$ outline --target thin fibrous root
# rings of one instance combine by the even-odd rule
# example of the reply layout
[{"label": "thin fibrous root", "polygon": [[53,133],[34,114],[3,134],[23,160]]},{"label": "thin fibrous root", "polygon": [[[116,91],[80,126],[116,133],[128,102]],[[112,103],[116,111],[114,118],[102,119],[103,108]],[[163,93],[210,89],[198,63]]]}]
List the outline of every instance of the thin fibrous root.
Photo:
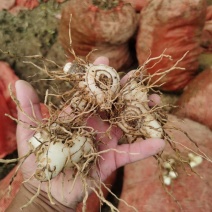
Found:
[{"label": "thin fibrous root", "polygon": [[37,198],[40,193],[41,187],[41,181],[38,186],[37,191],[32,197],[29,202],[24,205],[19,209],[22,210],[27,207],[33,202],[35,198]]}]

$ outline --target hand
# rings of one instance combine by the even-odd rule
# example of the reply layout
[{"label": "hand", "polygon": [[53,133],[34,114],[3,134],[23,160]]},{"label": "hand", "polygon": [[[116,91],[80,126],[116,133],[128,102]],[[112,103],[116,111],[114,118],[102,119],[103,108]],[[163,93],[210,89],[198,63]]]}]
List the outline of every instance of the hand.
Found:
[{"label": "hand", "polygon": [[[118,141],[122,135],[122,131],[116,127],[112,127],[111,132],[111,139],[105,136],[103,139],[104,144],[100,144],[99,151],[103,151],[109,149],[113,149],[118,151],[110,151],[102,154],[99,160],[99,170],[102,182],[114,171],[118,168],[125,165],[148,157],[154,155],[163,149],[165,144],[162,139],[153,139],[141,140],[132,144],[128,144],[118,145]],[[58,202],[67,207],[74,209],[78,203],[82,201],[83,197],[83,192],[82,194],[83,186],[81,180],[77,179],[74,185],[74,187],[71,194],[69,188],[72,188],[73,180],[69,180],[72,175],[72,170],[68,170],[63,174],[59,174],[58,176],[51,180],[51,194]],[[23,110],[30,116],[33,116],[33,110],[38,120],[42,120],[42,118],[39,99],[33,88],[25,81],[18,81],[16,84],[16,89],[17,97]],[[24,125],[18,124],[17,131],[17,140],[19,157],[25,155],[29,150],[28,143],[27,141],[33,136],[34,132],[27,128],[23,128]],[[35,156],[32,153],[25,161],[22,166],[22,172],[25,179],[31,178],[36,168]],[[109,125],[96,116],[90,118],[87,122],[89,126],[93,127],[97,132],[104,132],[108,129]],[[18,119],[28,124],[33,124],[25,114],[18,110]],[[97,64],[104,64],[108,65],[109,63],[108,59],[104,57],[98,57],[94,63]],[[36,179],[28,180],[29,184],[35,187],[38,187],[39,183]],[[47,182],[43,182],[41,185],[41,190],[47,192]],[[158,101],[158,96],[152,96],[152,101]],[[96,176],[96,170],[91,175],[95,178]],[[126,153],[119,153],[120,151]]]}]

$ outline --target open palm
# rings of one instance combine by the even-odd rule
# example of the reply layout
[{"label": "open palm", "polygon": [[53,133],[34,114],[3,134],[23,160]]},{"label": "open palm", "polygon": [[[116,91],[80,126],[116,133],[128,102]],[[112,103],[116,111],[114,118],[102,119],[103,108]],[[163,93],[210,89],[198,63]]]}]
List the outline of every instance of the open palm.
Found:
[{"label": "open palm", "polygon": [[[93,170],[91,174],[94,178],[100,177],[103,182],[113,171],[114,171],[118,168],[127,164],[133,162],[146,158],[157,153],[163,149],[164,145],[164,141],[161,139],[153,139],[141,140],[138,142],[131,144],[126,144],[118,145],[118,141],[122,135],[122,131],[116,127],[111,128],[111,137],[109,138],[106,136],[102,139],[104,144],[99,145],[99,151],[103,151],[109,149],[113,149],[113,150],[102,153],[99,159],[99,166],[98,170]],[[84,195],[83,190],[83,185],[81,180],[77,179],[71,192],[69,188],[72,188],[73,182],[73,178],[70,178],[73,174],[71,170],[68,170],[51,180],[51,194],[57,201],[66,206],[71,208],[75,208],[77,204],[82,201]],[[39,98],[33,88],[26,82],[21,80],[16,82],[16,89],[17,97],[23,110],[30,116],[33,116],[33,112],[38,120],[42,120]],[[29,151],[28,140],[33,136],[34,132],[21,124],[18,124],[17,131],[17,138],[19,157],[23,156]],[[25,179],[31,178],[36,168],[35,156],[32,153],[24,162],[22,166],[22,172]],[[97,117],[92,117],[87,121],[88,125],[94,128],[98,132],[105,132],[109,126],[107,123],[102,121]],[[23,113],[19,109],[18,114],[18,119],[30,125],[34,123]],[[108,59],[104,57],[100,57],[93,63],[98,64],[104,64],[108,65],[109,63]],[[38,188],[40,182],[33,178],[27,182],[33,186]],[[43,182],[41,185],[41,190],[47,192],[48,186],[48,182]]]}]

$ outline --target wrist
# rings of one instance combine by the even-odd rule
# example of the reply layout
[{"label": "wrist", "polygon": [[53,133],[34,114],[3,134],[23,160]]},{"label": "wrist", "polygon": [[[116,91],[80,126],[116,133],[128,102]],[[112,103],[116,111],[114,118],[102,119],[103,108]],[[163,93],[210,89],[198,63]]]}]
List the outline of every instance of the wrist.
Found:
[{"label": "wrist", "polygon": [[[38,188],[28,183],[24,183],[21,187],[19,191],[9,207],[7,208],[6,212],[23,211],[37,212],[38,211],[45,211],[52,212],[50,211],[67,212],[77,211],[73,208],[64,206],[61,203],[54,199],[53,200],[55,204],[51,204],[47,193],[41,190],[36,198],[32,199],[33,195],[35,197],[36,191],[37,193]],[[27,206],[22,209],[20,209],[24,206]],[[32,202],[29,201],[33,200],[32,201]]]}]

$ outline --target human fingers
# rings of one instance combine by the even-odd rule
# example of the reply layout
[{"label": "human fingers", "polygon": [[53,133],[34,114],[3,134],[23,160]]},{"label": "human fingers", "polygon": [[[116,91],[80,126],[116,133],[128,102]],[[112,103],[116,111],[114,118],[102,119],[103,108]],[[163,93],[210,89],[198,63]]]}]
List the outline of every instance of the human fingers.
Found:
[{"label": "human fingers", "polygon": [[107,57],[101,56],[97,58],[93,63],[95,65],[104,64],[105,65],[109,65],[109,59]]},{"label": "human fingers", "polygon": [[134,75],[136,70],[132,70],[129,72],[123,77],[122,78],[120,82],[122,87],[123,86],[127,83],[127,82],[129,78],[133,76],[133,73]]},{"label": "human fingers", "polygon": [[115,165],[114,170],[118,168],[127,164],[141,160],[156,154],[164,149],[165,145],[165,141],[161,139],[153,138],[149,138],[151,139],[142,140],[138,141],[132,144],[126,144],[118,145],[116,149],[118,151],[114,152],[115,156]]},{"label": "human fingers", "polygon": [[18,148],[20,156],[26,154],[28,151],[28,146],[25,142],[33,135],[34,131],[30,129],[31,126],[35,126],[37,121],[40,121],[42,118],[40,107],[40,102],[38,97],[35,91],[32,86],[28,83],[22,80],[18,80],[15,85],[17,98],[19,102],[20,107],[18,107],[18,118],[19,122],[17,128],[17,134],[16,132]]},{"label": "human fingers", "polygon": [[155,105],[159,105],[161,101],[161,99],[159,95],[155,94],[152,94],[149,96],[149,100],[148,104],[150,107],[154,107]]},{"label": "human fingers", "polygon": [[99,161],[100,169],[101,176],[103,180],[107,178],[111,173],[120,167],[130,163],[138,161],[154,155],[163,150],[165,144],[164,140],[160,139],[153,138],[144,140],[140,139],[136,142],[132,144],[128,144],[116,145],[117,146],[110,149],[101,155],[102,160]]},{"label": "human fingers", "polygon": [[105,121],[103,121],[98,115],[90,117],[87,121],[87,125],[93,128],[97,133],[97,140],[101,140],[101,144],[99,146],[100,151],[104,149],[110,148],[116,146],[118,141],[121,137],[123,133],[121,129],[117,127],[114,126],[110,127],[109,123]]},{"label": "human fingers", "polygon": [[119,128],[114,126],[110,127],[109,123],[102,121],[100,117],[96,116],[92,116],[94,117],[89,118],[87,122],[87,124],[93,128],[97,133],[96,137],[97,143],[96,143],[100,156],[98,162],[98,172],[96,169],[93,173],[93,177],[97,178],[97,177],[101,176],[101,179],[104,181],[116,168],[114,157],[114,152],[116,149],[118,142],[118,140],[122,137],[123,131]]}]

